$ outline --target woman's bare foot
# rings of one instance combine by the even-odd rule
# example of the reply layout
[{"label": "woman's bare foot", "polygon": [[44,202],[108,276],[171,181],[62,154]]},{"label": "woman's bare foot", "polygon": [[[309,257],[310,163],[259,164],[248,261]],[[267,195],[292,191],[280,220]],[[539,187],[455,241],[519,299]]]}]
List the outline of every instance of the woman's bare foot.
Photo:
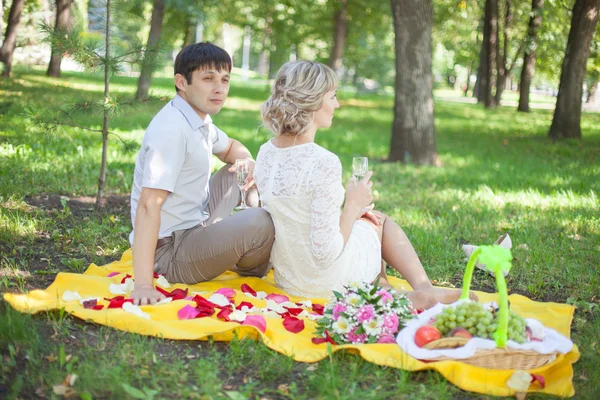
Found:
[{"label": "woman's bare foot", "polygon": [[413,309],[418,310],[425,310],[435,306],[438,302],[433,295],[421,290],[411,291],[405,292],[407,298],[411,301]]},{"label": "woman's bare foot", "polygon": [[[458,300],[462,293],[462,290],[458,289],[452,289],[432,287],[428,289],[423,289],[423,291],[433,296],[439,303],[448,304],[452,303]],[[469,296],[470,300],[478,301],[478,296],[474,292],[470,291]]]}]

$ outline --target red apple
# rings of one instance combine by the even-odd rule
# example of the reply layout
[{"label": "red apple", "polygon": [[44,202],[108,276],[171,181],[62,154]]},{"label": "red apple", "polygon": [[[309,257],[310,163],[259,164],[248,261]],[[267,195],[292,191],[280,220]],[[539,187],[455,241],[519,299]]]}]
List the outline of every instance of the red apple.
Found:
[{"label": "red apple", "polygon": [[462,337],[467,339],[471,339],[473,337],[471,333],[467,330],[465,328],[459,327],[454,329],[450,332],[449,336],[452,337]]},{"label": "red apple", "polygon": [[422,347],[431,342],[435,340],[441,339],[442,336],[440,332],[435,326],[429,325],[424,325],[416,330],[414,341],[418,347]]}]

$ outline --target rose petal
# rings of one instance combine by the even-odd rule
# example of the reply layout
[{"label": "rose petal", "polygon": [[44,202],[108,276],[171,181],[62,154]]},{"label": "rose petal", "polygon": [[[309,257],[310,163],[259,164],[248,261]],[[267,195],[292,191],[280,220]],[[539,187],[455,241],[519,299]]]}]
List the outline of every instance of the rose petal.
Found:
[{"label": "rose petal", "polygon": [[198,315],[194,318],[200,318],[212,316],[215,312],[215,309],[211,307],[208,307],[200,306],[195,309],[199,312]]},{"label": "rose petal", "polygon": [[266,299],[267,295],[266,292],[262,291],[260,291],[256,293],[256,298],[261,299]]},{"label": "rose petal", "polygon": [[243,301],[235,308],[241,311],[243,307],[246,307],[250,309],[254,308],[254,305],[251,303],[246,301]]},{"label": "rose petal", "polygon": [[241,285],[241,289],[243,293],[250,294],[254,297],[256,296],[256,291],[253,289],[248,285],[244,283],[244,284]]},{"label": "rose petal", "polygon": [[111,294],[118,295],[124,295],[129,293],[125,291],[125,284],[110,284],[109,287],[109,291]]},{"label": "rose petal", "polygon": [[229,315],[233,312],[232,308],[228,307],[224,307],[226,308],[222,308],[220,312],[217,314],[217,318],[223,320],[227,322],[230,321]]},{"label": "rose petal", "polygon": [[134,305],[130,302],[124,302],[122,306],[122,309],[127,312],[142,318],[150,320],[150,315],[143,311],[141,309],[139,306]]},{"label": "rose petal", "polygon": [[77,300],[81,300],[81,297],[77,291],[73,291],[65,290],[62,296],[62,300],[66,302],[74,301]]},{"label": "rose petal", "polygon": [[159,285],[164,288],[170,288],[171,285],[170,284],[163,275],[160,275],[156,281],[156,284]]},{"label": "rose petal", "polygon": [[194,307],[188,304],[179,310],[177,314],[178,315],[178,319],[181,320],[194,319],[199,313],[199,311]]},{"label": "rose petal", "polygon": [[310,340],[315,344],[320,344],[328,342],[329,343],[333,345],[335,345],[337,344],[329,334],[328,331],[325,331],[325,337],[314,337]]},{"label": "rose petal", "polygon": [[279,304],[290,301],[289,300],[289,297],[284,295],[272,293],[266,296],[267,301],[268,300],[272,300]]},{"label": "rose petal", "polygon": [[121,284],[125,283],[127,279],[132,278],[132,275],[128,274],[126,274],[126,276],[122,278],[121,282],[120,282]]},{"label": "rose petal", "polygon": [[239,310],[233,310],[229,315],[229,319],[232,321],[243,322],[247,319],[247,315],[243,312]]},{"label": "rose petal", "polygon": [[307,308],[312,308],[312,300],[304,300],[297,303],[295,303],[299,306]]},{"label": "rose petal", "polygon": [[304,321],[295,317],[291,316],[289,316],[284,318],[283,323],[283,325],[287,331],[294,333],[298,333],[304,330]]},{"label": "rose petal", "polygon": [[317,304],[313,304],[312,306],[312,310],[319,315],[323,315],[324,309],[324,305]]},{"label": "rose petal", "polygon": [[160,305],[167,304],[173,301],[173,298],[169,297],[167,297],[154,304],[156,305]]},{"label": "rose petal", "polygon": [[294,316],[298,316],[303,312],[305,312],[306,311],[301,308],[287,308],[288,311],[290,315]]},{"label": "rose petal", "polygon": [[178,288],[174,289],[170,292],[163,289],[159,286],[156,286],[156,290],[163,294],[164,296],[168,298],[172,298],[172,300],[178,300],[185,299],[188,293],[188,289],[182,289]]},{"label": "rose petal", "polygon": [[217,306],[216,305],[203,297],[199,295],[196,295],[193,299],[194,303],[195,301],[198,307],[205,307],[214,308]]},{"label": "rose petal", "polygon": [[236,293],[237,292],[233,289],[229,288],[221,288],[214,293],[216,294],[220,294],[226,297],[231,300],[232,299],[235,297]]},{"label": "rose petal", "polygon": [[542,389],[546,388],[545,387],[545,379],[542,375],[536,374],[532,374],[532,382],[530,383],[534,383],[537,381]]},{"label": "rose petal", "polygon": [[243,325],[247,325],[254,326],[260,330],[261,332],[265,333],[266,329],[266,321],[264,317],[260,315],[248,315],[242,324]]},{"label": "rose petal", "polygon": [[102,310],[104,307],[104,305],[97,305],[95,306],[91,309],[98,311],[98,310]]},{"label": "rose petal", "polygon": [[225,307],[230,305],[230,303],[229,299],[222,294],[215,293],[207,300],[209,301],[216,305],[216,306]]},{"label": "rose petal", "polygon": [[112,272],[108,274],[107,277],[109,278],[120,274],[119,272]]},{"label": "rose petal", "polygon": [[115,296],[117,297],[109,298],[105,298],[106,301],[109,301],[108,309],[117,308],[122,308],[122,305],[126,302],[130,302],[131,304],[134,300],[130,298],[126,300],[124,296]]},{"label": "rose petal", "polygon": [[82,306],[83,304],[84,309],[94,309],[94,307],[96,307],[98,299],[91,299],[90,300],[86,300],[82,301]]}]

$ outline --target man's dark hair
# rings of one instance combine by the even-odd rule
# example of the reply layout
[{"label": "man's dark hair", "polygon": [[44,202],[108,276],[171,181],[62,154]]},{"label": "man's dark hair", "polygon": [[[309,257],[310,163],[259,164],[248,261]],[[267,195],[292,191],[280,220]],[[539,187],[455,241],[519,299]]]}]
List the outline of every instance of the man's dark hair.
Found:
[{"label": "man's dark hair", "polygon": [[188,84],[192,84],[192,73],[197,70],[203,69],[214,68],[219,71],[224,70],[231,72],[232,66],[231,58],[227,52],[221,48],[209,42],[199,42],[201,43],[192,44],[183,48],[176,57],[174,68],[174,74],[180,74],[185,77]]}]

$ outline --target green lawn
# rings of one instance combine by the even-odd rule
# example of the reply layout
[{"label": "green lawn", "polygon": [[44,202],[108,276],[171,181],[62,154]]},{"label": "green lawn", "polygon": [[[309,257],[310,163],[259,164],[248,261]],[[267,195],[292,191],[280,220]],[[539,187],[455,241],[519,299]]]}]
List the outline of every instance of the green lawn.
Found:
[{"label": "green lawn", "polygon": [[[331,129],[318,133],[317,142],[341,156],[347,179],[352,156],[363,155],[370,157],[379,198],[375,206],[395,218],[404,228],[414,244],[432,280],[441,285],[459,285],[465,265],[460,247],[463,242],[490,243],[505,232],[513,239],[515,262],[507,283],[511,290],[536,300],[566,302],[578,305],[571,333],[583,356],[575,366],[576,398],[596,398],[600,372],[600,266],[598,262],[600,249],[600,114],[584,113],[582,123],[584,140],[553,143],[546,136],[553,115],[549,111],[536,110],[526,116],[506,107],[487,111],[476,105],[437,101],[436,106],[437,145],[444,168],[422,167],[378,162],[388,155],[393,97],[339,93],[342,106]],[[313,366],[294,362],[251,340],[231,343],[179,342],[142,337],[82,322],[59,313],[30,316],[17,313],[0,300],[0,352],[3,358],[0,377],[0,398],[53,397],[52,390],[71,371],[79,376],[74,388],[85,398],[135,398],[135,388],[145,391],[144,398],[311,398],[378,399],[388,398],[447,399],[484,398],[459,390],[434,372],[411,373],[372,365],[351,354],[338,354]],[[100,135],[69,127],[51,134],[32,120],[31,115],[61,108],[69,112],[68,104],[98,101],[102,95],[101,77],[67,72],[62,79],[49,79],[41,72],[16,69],[13,80],[0,82],[0,292],[14,292],[47,286],[58,271],[82,272],[90,263],[103,264],[118,258],[128,247],[127,236],[130,230],[128,200],[135,158],[146,124],[173,94],[172,79],[153,79],[154,98],[142,104],[123,105],[112,121],[108,167],[107,190],[111,200],[107,209],[98,213],[85,201],[96,192],[101,145]],[[225,109],[214,118],[216,124],[249,147],[253,154],[270,135],[260,124],[258,108],[269,92],[263,83],[241,85],[236,76]],[[101,129],[102,114],[76,111],[71,115],[73,124]],[[135,93],[135,78],[120,77],[112,79],[112,88],[126,96]],[[493,280],[478,271],[472,286],[493,291]]]}]

